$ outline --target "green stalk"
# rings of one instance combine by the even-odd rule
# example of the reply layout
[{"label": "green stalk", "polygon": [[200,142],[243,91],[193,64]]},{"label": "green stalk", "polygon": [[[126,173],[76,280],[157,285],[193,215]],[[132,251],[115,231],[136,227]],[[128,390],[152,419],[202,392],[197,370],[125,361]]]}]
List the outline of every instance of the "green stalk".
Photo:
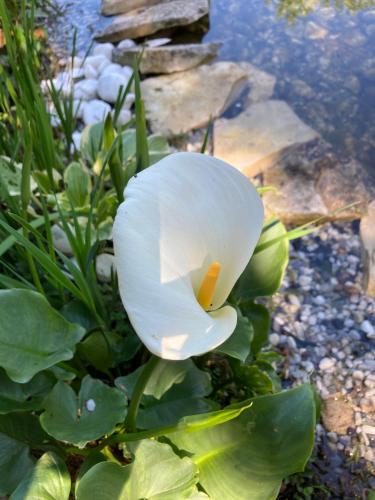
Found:
[{"label": "green stalk", "polygon": [[136,420],[141,400],[148,381],[158,363],[160,359],[154,355],[152,355],[144,367],[136,383],[133,393],[127,416],[125,421],[125,425],[126,429],[130,432],[135,432],[136,428]]}]

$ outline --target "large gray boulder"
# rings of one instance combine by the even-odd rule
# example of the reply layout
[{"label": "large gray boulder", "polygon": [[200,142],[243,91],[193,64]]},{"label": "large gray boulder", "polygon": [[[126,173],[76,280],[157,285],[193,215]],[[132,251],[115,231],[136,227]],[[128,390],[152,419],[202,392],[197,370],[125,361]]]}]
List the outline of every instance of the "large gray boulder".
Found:
[{"label": "large gray boulder", "polygon": [[246,72],[235,63],[227,62],[220,62],[210,65],[205,65],[186,71],[173,74],[150,78],[142,82],[142,93],[145,104],[146,116],[153,132],[157,132],[169,137],[182,134],[194,129],[206,126],[210,119],[221,115],[239,95],[247,84]]},{"label": "large gray boulder", "polygon": [[207,44],[190,44],[170,45],[145,48],[140,46],[128,48],[115,49],[113,55],[113,60],[122,65],[132,65],[135,57],[137,57],[143,52],[140,67],[141,74],[166,74],[188,70],[201,64],[206,63],[217,56],[221,44],[215,43],[209,43]]},{"label": "large gray boulder", "polygon": [[231,119],[221,119],[215,122],[214,133],[214,152],[215,156],[231,164],[240,170],[246,175],[253,176],[265,171],[273,164],[275,159],[288,148],[317,139],[318,134],[298,117],[285,101],[269,100],[256,103],[252,105],[236,117]]},{"label": "large gray boulder", "polygon": [[209,5],[208,0],[174,0],[166,3],[160,3],[153,6],[116,17],[113,22],[103,29],[95,34],[96,39],[102,41],[119,41],[128,38],[132,39],[134,38],[145,37],[159,31],[175,27],[189,25],[194,23],[209,13]]}]

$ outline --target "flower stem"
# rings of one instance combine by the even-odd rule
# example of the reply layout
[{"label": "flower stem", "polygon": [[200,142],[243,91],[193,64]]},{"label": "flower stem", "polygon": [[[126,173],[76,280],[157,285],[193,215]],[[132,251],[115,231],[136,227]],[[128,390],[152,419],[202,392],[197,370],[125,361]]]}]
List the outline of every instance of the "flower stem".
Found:
[{"label": "flower stem", "polygon": [[136,420],[141,400],[148,381],[154,370],[160,360],[156,355],[152,355],[144,367],[136,383],[131,400],[125,422],[126,429],[130,432],[135,432],[136,428]]}]

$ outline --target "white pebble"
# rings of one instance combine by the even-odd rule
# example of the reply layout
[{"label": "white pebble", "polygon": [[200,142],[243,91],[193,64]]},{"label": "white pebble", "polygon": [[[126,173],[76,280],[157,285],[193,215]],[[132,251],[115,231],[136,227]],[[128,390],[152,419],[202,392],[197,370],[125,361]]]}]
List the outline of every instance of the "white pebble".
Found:
[{"label": "white pebble", "polygon": [[271,344],[271,345],[276,346],[279,344],[280,340],[280,338],[278,334],[277,333],[273,333],[269,335],[269,340]]},{"label": "white pebble", "polygon": [[110,105],[102,101],[96,99],[85,103],[83,110],[83,120],[85,125],[89,125],[97,123],[102,121],[106,118],[107,114],[111,112],[111,108]]},{"label": "white pebble", "polygon": [[86,401],[86,408],[89,412],[93,412],[96,408],[96,404],[94,400],[92,399],[90,399]]},{"label": "white pebble", "polygon": [[372,324],[368,320],[364,320],[361,325],[361,330],[366,334],[369,339],[375,339],[375,329]]},{"label": "white pebble", "polygon": [[325,357],[320,361],[319,366],[320,370],[325,371],[331,370],[334,366],[336,364],[336,360],[332,358]]},{"label": "white pebble", "polygon": [[97,91],[100,98],[110,103],[115,103],[117,99],[119,91],[121,86],[125,89],[129,80],[124,76],[120,74],[113,73],[109,73],[101,76],[98,81],[98,86]]},{"label": "white pebble", "polygon": [[124,39],[118,44],[117,48],[121,49],[126,48],[131,48],[136,46],[136,44],[133,40],[129,39]]},{"label": "white pebble", "polygon": [[101,55],[105,56],[108,60],[112,61],[112,54],[114,47],[115,46],[111,43],[101,43],[103,44],[98,44],[94,47],[93,52],[93,56]]}]

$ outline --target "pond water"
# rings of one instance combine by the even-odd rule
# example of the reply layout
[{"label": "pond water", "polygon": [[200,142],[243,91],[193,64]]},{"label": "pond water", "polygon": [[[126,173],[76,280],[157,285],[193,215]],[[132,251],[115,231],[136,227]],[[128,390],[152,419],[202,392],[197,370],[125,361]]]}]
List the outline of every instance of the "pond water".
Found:
[{"label": "pond water", "polygon": [[[275,97],[287,101],[300,117],[332,143],[339,154],[354,156],[363,162],[375,178],[375,2],[371,0],[343,0],[343,5],[327,1],[324,7],[314,0],[211,0],[210,27],[203,41],[219,41],[223,43],[219,58],[223,60],[248,61],[277,77]],[[53,24],[50,32],[57,45],[66,49],[70,46],[73,30],[77,29],[77,49],[84,52],[91,43],[93,31],[109,22],[99,14],[100,0],[56,0],[64,11]],[[311,12],[306,14],[307,6],[311,6]],[[357,7],[352,11],[345,5]]]}]

